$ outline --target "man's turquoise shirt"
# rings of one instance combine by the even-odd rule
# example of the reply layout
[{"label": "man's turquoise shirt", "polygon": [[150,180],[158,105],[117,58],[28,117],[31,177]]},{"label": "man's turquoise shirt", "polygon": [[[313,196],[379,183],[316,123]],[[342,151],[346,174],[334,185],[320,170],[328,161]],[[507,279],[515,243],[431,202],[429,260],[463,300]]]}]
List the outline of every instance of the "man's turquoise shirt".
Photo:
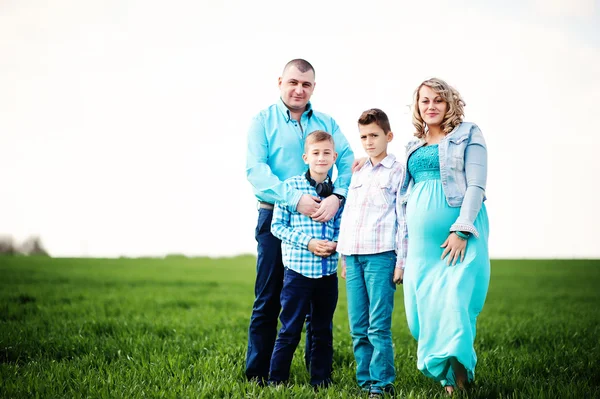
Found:
[{"label": "man's turquoise shirt", "polygon": [[246,174],[248,181],[252,184],[257,200],[272,203],[280,203],[285,206],[295,209],[302,195],[300,191],[289,186],[284,183],[286,179],[304,173],[308,168],[302,158],[306,136],[316,130],[322,130],[332,134],[335,144],[335,149],[338,154],[336,165],[338,174],[334,183],[335,188],[334,192],[346,197],[352,174],[351,167],[354,160],[354,154],[347,140],[333,118],[325,114],[313,110],[309,101],[306,109],[301,118],[300,124],[292,118],[290,112],[281,99],[277,103],[260,112],[252,121],[248,134]]}]

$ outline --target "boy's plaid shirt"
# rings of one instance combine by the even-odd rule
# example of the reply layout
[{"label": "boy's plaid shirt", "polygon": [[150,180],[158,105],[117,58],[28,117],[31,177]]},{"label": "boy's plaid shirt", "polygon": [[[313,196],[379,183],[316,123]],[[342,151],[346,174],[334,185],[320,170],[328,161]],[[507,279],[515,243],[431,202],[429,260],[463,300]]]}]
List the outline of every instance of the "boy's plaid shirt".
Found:
[{"label": "boy's plaid shirt", "polygon": [[[282,240],[282,252],[283,262],[286,267],[309,278],[318,278],[336,273],[339,256],[337,252],[326,258],[318,257],[308,250],[308,244],[311,239],[319,239],[333,241],[338,240],[342,209],[341,207],[335,216],[327,223],[317,222],[306,216],[296,211],[291,211],[286,207],[276,203],[271,226],[271,231],[274,236]],[[304,175],[290,177],[286,182],[292,188],[313,196],[318,196]]]},{"label": "boy's plaid shirt", "polygon": [[404,176],[404,165],[396,159],[394,155],[388,154],[379,164],[374,167],[368,158],[362,168],[353,174],[342,219],[342,230],[339,238],[338,252],[343,255],[375,254],[393,250],[397,253],[396,267],[403,268],[407,252],[407,231],[405,219],[405,206],[400,195],[400,185]]}]

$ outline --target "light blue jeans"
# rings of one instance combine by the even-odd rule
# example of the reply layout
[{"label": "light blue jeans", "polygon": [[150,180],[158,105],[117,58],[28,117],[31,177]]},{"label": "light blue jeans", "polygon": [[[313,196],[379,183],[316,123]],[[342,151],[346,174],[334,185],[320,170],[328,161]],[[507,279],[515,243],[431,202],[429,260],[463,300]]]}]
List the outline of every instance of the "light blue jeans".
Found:
[{"label": "light blue jeans", "polygon": [[346,256],[346,279],[349,319],[354,353],[357,365],[356,376],[358,384],[363,389],[379,388],[383,389],[393,383],[395,378],[394,358],[391,335],[391,321],[396,287],[393,281],[393,277],[396,260],[396,255],[394,250],[378,254]]}]

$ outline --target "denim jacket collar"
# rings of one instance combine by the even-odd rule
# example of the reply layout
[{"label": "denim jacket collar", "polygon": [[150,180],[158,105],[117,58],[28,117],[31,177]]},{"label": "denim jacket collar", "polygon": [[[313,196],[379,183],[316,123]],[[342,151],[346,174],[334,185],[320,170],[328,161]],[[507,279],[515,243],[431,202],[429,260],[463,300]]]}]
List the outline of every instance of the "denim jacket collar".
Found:
[{"label": "denim jacket collar", "polygon": [[426,143],[424,139],[417,139],[410,141],[406,146],[406,160],[407,162],[409,156],[416,150],[421,147],[425,145]]},{"label": "denim jacket collar", "polygon": [[462,123],[457,126],[441,140],[450,140],[453,142],[459,142],[465,139],[469,136],[471,129],[472,124],[468,123]]},{"label": "denim jacket collar", "polygon": [[[463,140],[469,136],[471,129],[472,124],[463,122],[457,126],[440,141],[450,140],[454,142],[459,142]],[[417,149],[421,147],[426,144],[425,139],[416,139],[409,142],[406,147],[406,153],[407,157],[413,152]]]}]

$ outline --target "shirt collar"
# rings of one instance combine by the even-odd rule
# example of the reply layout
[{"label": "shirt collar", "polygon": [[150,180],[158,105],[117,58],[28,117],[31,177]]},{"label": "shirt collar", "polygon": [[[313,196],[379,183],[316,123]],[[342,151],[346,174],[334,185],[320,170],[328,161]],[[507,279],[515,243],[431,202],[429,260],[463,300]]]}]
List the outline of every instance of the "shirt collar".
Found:
[{"label": "shirt collar", "polygon": [[[392,154],[388,154],[379,164],[386,168],[391,168],[396,160],[396,157]],[[368,158],[366,162],[368,162],[372,166],[370,158]]]},{"label": "shirt collar", "polygon": [[[277,103],[277,106],[280,112],[284,115],[286,122],[290,122],[291,118],[291,114],[290,111],[284,103],[282,99],[280,97]],[[308,118],[311,118],[313,114],[312,103],[311,105],[310,100],[307,104],[306,109],[303,114],[303,115],[307,115]]]}]

